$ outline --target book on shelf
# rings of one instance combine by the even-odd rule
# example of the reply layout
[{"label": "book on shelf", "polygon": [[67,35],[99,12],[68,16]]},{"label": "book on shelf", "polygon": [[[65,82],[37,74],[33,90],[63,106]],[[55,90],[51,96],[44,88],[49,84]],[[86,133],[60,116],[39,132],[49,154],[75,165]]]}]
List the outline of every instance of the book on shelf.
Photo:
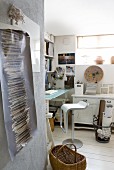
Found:
[{"label": "book on shelf", "polygon": [[54,54],[54,48],[53,50],[54,46],[52,43],[48,42],[45,41],[44,44],[44,54],[49,56],[53,56]]},{"label": "book on shelf", "polygon": [[48,54],[51,56],[55,55],[54,54],[53,48],[53,44],[51,43],[49,43]]},{"label": "book on shelf", "polygon": [[50,58],[46,58],[45,61],[46,61],[45,64],[46,62],[45,68],[47,71],[51,71],[52,69],[52,60]]}]

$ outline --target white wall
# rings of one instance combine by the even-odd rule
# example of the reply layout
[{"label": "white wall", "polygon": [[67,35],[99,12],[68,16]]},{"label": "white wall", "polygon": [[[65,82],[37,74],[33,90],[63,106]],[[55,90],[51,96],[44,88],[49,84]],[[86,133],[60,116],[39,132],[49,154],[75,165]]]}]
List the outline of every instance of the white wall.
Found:
[{"label": "white wall", "polygon": [[[58,65],[58,54],[65,53],[75,53],[76,45],[75,46],[76,41],[75,40],[75,36],[73,35],[69,36],[57,36],[55,37],[54,50],[54,59],[53,66],[53,70],[55,70],[55,67],[59,67],[57,66],[64,68],[64,69],[66,68],[66,64],[63,65],[62,64]],[[56,83],[56,87],[59,88],[64,88],[64,81],[66,80],[66,76],[64,76],[64,80],[58,80]],[[74,65],[69,65],[71,66],[72,66]],[[68,65],[70,64],[67,64]]]},{"label": "white wall", "polygon": [[[77,37],[73,35],[69,36],[57,36],[55,37],[54,50],[54,55],[53,70],[57,67],[59,66],[65,68],[66,68],[66,65],[58,65],[58,54],[63,53],[71,52],[75,52],[76,53],[75,60],[75,83],[79,80],[85,83],[86,83],[86,81],[84,77],[84,73],[87,67],[88,67],[91,65],[96,65],[95,60],[94,62],[96,56],[100,55],[105,57],[104,59],[106,64],[101,65],[97,65],[102,68],[104,73],[103,79],[97,84],[100,85],[103,83],[106,84],[114,84],[114,77],[112,73],[114,72],[114,67],[113,63],[111,66],[110,62],[110,58],[108,55],[113,55],[113,48],[109,51],[107,52],[108,49],[103,49],[101,50],[93,49],[97,51],[96,52],[94,56],[92,57],[92,50],[90,49],[84,50],[86,51],[81,52],[80,49],[77,49]],[[60,88],[64,88],[64,81],[66,78],[66,76],[64,76],[64,80],[58,80],[56,83],[56,87]],[[85,58],[80,57],[82,53],[85,56],[87,51],[87,54],[91,54],[89,58],[88,59],[83,59]],[[105,55],[107,55],[106,58]],[[71,66],[73,66],[72,64]]]},{"label": "white wall", "polygon": [[[17,1],[9,0],[3,0],[1,1],[0,2],[0,22],[10,24],[10,22],[7,15],[8,8],[13,2],[16,7],[21,8],[24,13],[24,14],[33,20],[38,24],[40,25],[41,34],[40,35],[41,44],[40,55],[41,56],[40,73],[35,73],[33,74],[34,86],[35,99],[36,103],[37,119],[37,125],[38,131],[33,139],[29,142],[27,146],[20,151],[16,156],[14,160],[15,161],[11,161],[8,153],[8,149],[4,125],[4,121],[3,114],[0,112],[0,170],[46,170],[47,153],[46,146],[46,128],[45,107],[45,96],[44,92],[45,86],[44,80],[45,76],[45,64],[43,47],[44,45],[44,1],[42,0],[33,0],[35,1],[27,0],[21,0]],[[0,110],[2,110],[1,107],[1,102],[0,105]]]},{"label": "white wall", "polygon": [[[95,44],[92,48],[93,40],[95,39],[91,39],[91,40],[88,44],[88,40],[87,42],[84,42],[86,47],[84,49],[83,44],[84,43],[79,44],[83,46],[78,46],[81,48],[77,48],[77,45],[76,48],[76,65],[91,65],[96,64],[96,60],[98,56],[101,56],[103,61],[103,64],[111,64],[111,57],[114,56],[114,49],[112,43],[113,45],[113,35],[109,37],[108,38],[104,36],[106,38],[104,39],[98,40],[100,39],[99,36],[96,36],[97,41],[96,46]],[[76,43],[77,41],[77,35],[76,37]],[[100,45],[100,44],[102,44],[101,48]],[[108,45],[105,44],[109,43],[108,44]],[[94,35],[93,37],[95,37]],[[86,45],[87,43],[87,47]]]},{"label": "white wall", "polygon": [[[102,68],[104,74],[102,79],[98,84],[99,88],[102,83],[107,84],[114,84],[114,75],[113,77],[114,69],[114,65],[112,64],[113,65],[109,64],[110,65],[106,64],[108,65],[96,65],[99,66],[101,68]],[[75,65],[75,84],[78,80],[84,83],[87,83],[86,79],[84,77],[85,70],[91,65]]]}]

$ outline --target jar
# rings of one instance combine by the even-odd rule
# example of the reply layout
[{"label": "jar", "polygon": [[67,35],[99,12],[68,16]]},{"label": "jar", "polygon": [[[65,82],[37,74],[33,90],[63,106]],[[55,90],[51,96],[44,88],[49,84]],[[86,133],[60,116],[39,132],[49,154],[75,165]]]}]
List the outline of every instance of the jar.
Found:
[{"label": "jar", "polygon": [[111,64],[114,64],[114,56],[112,56],[111,59]]},{"label": "jar", "polygon": [[95,61],[96,61],[96,64],[103,64],[104,61],[101,56],[98,56]]}]

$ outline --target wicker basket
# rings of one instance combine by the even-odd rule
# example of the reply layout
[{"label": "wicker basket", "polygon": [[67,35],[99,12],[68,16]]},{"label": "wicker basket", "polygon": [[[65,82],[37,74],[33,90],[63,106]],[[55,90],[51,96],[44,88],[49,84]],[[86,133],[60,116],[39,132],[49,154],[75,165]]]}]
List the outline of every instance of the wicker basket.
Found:
[{"label": "wicker basket", "polygon": [[[86,160],[85,156],[82,155],[76,152],[76,146],[73,144],[67,144],[65,145],[58,145],[52,148],[49,155],[50,162],[53,169],[54,170],[85,170],[86,168]],[[75,151],[69,148],[71,148],[74,147],[75,149]],[[66,146],[69,145],[70,145],[70,147]]]},{"label": "wicker basket", "polygon": [[98,116],[97,118],[94,114],[93,121],[93,126],[95,131],[95,135],[96,141],[97,141],[101,143],[108,143],[110,140],[111,134],[111,130],[112,124],[111,122],[110,126],[102,126],[98,125]]}]

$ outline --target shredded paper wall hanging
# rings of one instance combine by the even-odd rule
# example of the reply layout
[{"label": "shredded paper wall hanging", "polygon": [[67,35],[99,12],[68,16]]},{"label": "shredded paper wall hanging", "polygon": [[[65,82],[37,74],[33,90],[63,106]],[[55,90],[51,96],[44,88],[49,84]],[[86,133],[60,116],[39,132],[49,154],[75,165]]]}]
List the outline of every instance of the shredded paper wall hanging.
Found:
[{"label": "shredded paper wall hanging", "polygon": [[10,155],[12,159],[29,141],[32,137],[36,129],[36,114],[33,87],[32,70],[30,52],[30,38],[28,34],[23,32],[24,31],[13,30],[3,29],[5,30],[0,30],[0,49],[1,71],[1,88],[3,104],[4,119],[7,138],[9,150]]}]

